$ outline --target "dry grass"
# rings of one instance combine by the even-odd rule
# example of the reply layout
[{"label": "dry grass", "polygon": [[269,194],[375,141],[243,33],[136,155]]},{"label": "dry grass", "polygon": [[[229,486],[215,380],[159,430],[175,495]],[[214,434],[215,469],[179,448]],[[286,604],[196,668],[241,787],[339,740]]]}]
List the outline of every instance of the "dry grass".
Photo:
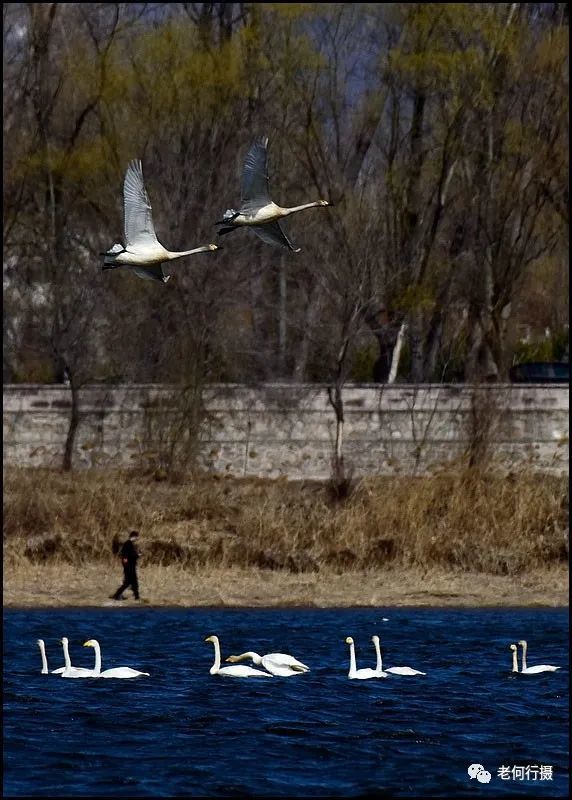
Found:
[{"label": "dry grass", "polygon": [[500,575],[522,574],[534,570],[556,568],[568,559],[567,525],[568,485],[564,478],[526,473],[505,477],[474,471],[450,472],[431,477],[378,478],[361,481],[345,503],[332,503],[326,486],[315,483],[191,476],[174,485],[124,471],[87,471],[70,475],[48,470],[12,469],[5,472],[4,501],[4,564],[14,569],[33,564],[97,564],[118,567],[110,549],[114,533],[123,537],[132,528],[141,530],[142,565],[174,565],[190,574],[237,568],[303,574],[337,574],[374,569],[453,570]]},{"label": "dry grass", "polygon": [[[568,578],[565,566],[533,571],[518,578],[438,569],[424,570],[418,568],[404,569],[355,571],[338,574],[326,569],[318,573],[293,574],[285,571],[272,571],[253,568],[205,569],[199,572],[176,566],[147,565],[141,568],[139,576],[143,604],[152,606],[215,607],[327,607],[366,606],[380,608],[394,606],[482,606],[566,606],[568,602]],[[107,598],[121,581],[121,568],[116,564],[114,570],[101,563],[87,564],[78,569],[75,565],[57,563],[33,564],[23,562],[4,571],[4,605],[15,607],[110,606],[122,608],[141,604],[131,599],[128,591],[126,602],[117,604]]]}]

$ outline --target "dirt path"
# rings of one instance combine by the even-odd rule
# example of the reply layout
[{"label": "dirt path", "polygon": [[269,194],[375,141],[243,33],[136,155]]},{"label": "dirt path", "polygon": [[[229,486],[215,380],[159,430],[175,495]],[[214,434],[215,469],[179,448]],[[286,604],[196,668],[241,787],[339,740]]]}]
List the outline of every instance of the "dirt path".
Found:
[{"label": "dirt path", "polygon": [[[321,607],[374,606],[447,606],[470,607],[529,606],[563,607],[568,605],[568,573],[565,567],[512,576],[413,570],[390,570],[382,572],[349,572],[342,574],[294,574],[276,571],[228,569],[195,573],[172,567],[147,566],[139,570],[142,603],[152,606],[276,607],[280,606]],[[4,607],[124,606],[141,605],[130,599],[118,604],[108,598],[121,582],[120,571],[100,564],[78,567],[59,565],[11,567],[4,564]]]}]

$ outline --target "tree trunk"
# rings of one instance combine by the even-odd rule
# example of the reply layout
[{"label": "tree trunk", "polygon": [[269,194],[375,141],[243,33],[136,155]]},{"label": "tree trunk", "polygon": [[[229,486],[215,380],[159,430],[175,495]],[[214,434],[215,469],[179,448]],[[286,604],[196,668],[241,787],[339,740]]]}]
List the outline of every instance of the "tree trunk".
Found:
[{"label": "tree trunk", "polygon": [[282,378],[286,377],[286,342],[287,320],[287,300],[286,257],[282,255],[279,262],[279,309],[278,342],[278,359],[279,373]]},{"label": "tree trunk", "polygon": [[409,329],[409,338],[411,358],[410,376],[412,383],[419,383],[423,382],[424,376],[424,358],[423,325],[423,313],[415,308],[410,314]]},{"label": "tree trunk", "polygon": [[403,322],[399,330],[393,351],[391,366],[387,382],[389,384],[394,383],[398,371],[399,361],[406,330],[406,322]]},{"label": "tree trunk", "polygon": [[298,383],[305,379],[307,365],[312,337],[314,331],[321,311],[322,296],[319,284],[315,284],[306,311],[304,326],[303,325],[302,339],[299,345],[296,349],[295,362],[293,373],[294,378]]},{"label": "tree trunk", "polygon": [[73,375],[70,375],[71,407],[71,411],[66,439],[62,466],[64,471],[68,472],[73,470],[73,456],[75,445],[77,430],[79,426],[80,416],[79,390],[74,379]]}]

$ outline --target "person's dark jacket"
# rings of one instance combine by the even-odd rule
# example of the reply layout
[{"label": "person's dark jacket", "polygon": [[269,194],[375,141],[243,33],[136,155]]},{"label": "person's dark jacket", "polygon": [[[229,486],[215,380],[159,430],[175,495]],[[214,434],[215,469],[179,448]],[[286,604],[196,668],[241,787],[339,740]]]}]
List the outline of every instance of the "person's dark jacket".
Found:
[{"label": "person's dark jacket", "polygon": [[136,546],[132,540],[127,540],[122,546],[120,553],[121,559],[124,566],[135,567],[137,560],[139,556]]}]

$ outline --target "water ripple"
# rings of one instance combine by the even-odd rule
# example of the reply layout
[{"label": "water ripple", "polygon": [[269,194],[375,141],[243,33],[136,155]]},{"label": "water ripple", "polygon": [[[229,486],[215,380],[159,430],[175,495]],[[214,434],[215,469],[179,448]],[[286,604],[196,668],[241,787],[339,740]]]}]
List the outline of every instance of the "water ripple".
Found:
[{"label": "water ripple", "polygon": [[[122,609],[119,629],[115,610],[4,611],[4,794],[11,796],[283,796],[470,797],[481,790],[466,774],[469,763],[483,763],[492,774],[489,796],[566,796],[568,786],[568,615],[562,610],[345,609],[331,610],[194,610]],[[214,652],[203,638],[214,631],[220,636],[223,655],[246,650],[291,652],[311,666],[311,673],[287,679],[248,681],[209,675]],[[74,664],[91,667],[93,656],[80,646],[88,638],[99,638],[105,667],[130,665],[152,673],[150,678],[131,681],[74,680],[39,674],[40,658],[35,639],[44,638],[51,668],[60,666],[62,635],[68,635]],[[387,664],[410,664],[429,673],[415,678],[393,676],[385,680],[348,681],[347,634],[355,637],[359,667],[375,665],[371,634],[379,633]],[[533,676],[511,674],[508,644],[525,636],[529,642],[529,661],[562,664],[561,671]],[[554,780],[526,784],[498,779],[500,765],[551,764]]]}]

